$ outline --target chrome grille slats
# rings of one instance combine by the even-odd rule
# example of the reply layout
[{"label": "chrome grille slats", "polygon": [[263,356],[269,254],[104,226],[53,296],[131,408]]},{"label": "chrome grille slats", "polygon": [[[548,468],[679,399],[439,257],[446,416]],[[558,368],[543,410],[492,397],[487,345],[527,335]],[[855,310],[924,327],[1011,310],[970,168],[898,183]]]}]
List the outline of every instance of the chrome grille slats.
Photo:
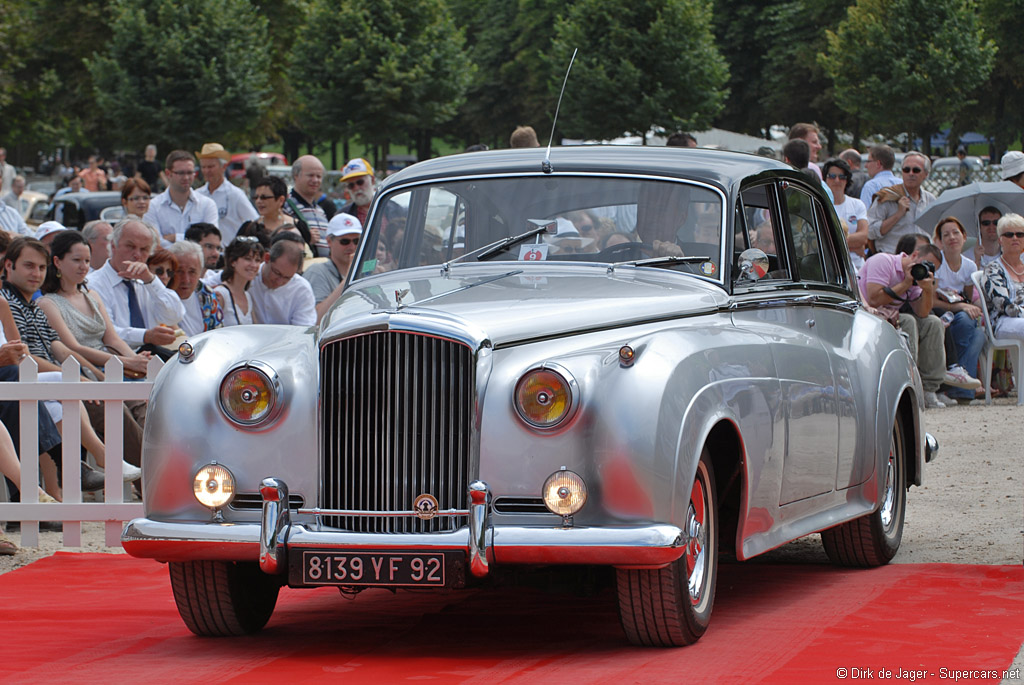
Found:
[{"label": "chrome grille slats", "polygon": [[[439,509],[468,509],[470,433],[475,358],[471,349],[462,342],[416,333],[385,331],[364,334],[327,343],[321,350],[322,472],[321,508],[372,511],[410,511],[417,496],[426,492],[437,498]],[[407,533],[456,530],[463,522],[459,517],[439,517],[425,521],[412,517],[324,517],[327,526],[362,532]]]}]

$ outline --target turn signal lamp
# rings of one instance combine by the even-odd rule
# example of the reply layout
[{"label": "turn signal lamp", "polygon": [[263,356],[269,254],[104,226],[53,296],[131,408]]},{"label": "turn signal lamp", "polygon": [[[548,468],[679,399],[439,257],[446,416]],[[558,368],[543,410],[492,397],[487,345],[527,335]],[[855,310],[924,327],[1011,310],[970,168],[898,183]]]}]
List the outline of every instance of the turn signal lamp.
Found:
[{"label": "turn signal lamp", "polygon": [[516,385],[514,402],[517,413],[530,426],[540,429],[550,429],[556,427],[571,415],[577,401],[574,391],[576,385],[567,371],[558,367],[546,366],[528,371]]},{"label": "turn signal lamp", "polygon": [[543,499],[546,507],[553,513],[563,517],[570,517],[580,510],[585,504],[587,500],[587,488],[582,478],[574,472],[563,469],[550,475],[544,483],[542,490]]},{"label": "turn signal lamp", "polygon": [[235,491],[235,482],[233,476],[228,469],[214,462],[200,468],[194,477],[193,485],[195,498],[202,504],[210,509],[217,510],[227,505],[233,498]]}]

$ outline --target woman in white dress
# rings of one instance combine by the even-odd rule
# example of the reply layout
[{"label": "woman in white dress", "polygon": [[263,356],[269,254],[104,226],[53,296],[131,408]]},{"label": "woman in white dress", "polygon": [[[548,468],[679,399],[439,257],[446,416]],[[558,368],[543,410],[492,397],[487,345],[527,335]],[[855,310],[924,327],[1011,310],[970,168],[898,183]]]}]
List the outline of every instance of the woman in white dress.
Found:
[{"label": "woman in white dress", "polygon": [[868,224],[865,205],[861,200],[845,195],[852,182],[852,172],[847,162],[838,158],[832,158],[822,165],[823,180],[832,192],[834,200],[834,208],[838,217],[843,220],[847,228],[847,244],[854,270],[859,271],[865,260],[864,253],[868,243]]},{"label": "woman in white dress", "polygon": [[228,246],[225,251],[225,267],[221,275],[221,282],[214,290],[224,313],[223,326],[230,326],[256,323],[253,317],[253,306],[251,296],[248,290],[250,282],[257,276],[264,257],[264,249],[255,236],[238,236]]}]

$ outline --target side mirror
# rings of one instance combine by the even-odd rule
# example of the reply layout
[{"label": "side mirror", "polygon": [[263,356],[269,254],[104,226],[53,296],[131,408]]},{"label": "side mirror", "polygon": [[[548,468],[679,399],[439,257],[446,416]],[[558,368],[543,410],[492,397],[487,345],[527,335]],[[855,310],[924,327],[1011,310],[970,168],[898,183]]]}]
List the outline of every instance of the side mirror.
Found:
[{"label": "side mirror", "polygon": [[769,271],[769,261],[766,253],[757,248],[749,248],[741,253],[739,257],[739,275],[737,280],[742,280],[757,281],[764,277]]}]

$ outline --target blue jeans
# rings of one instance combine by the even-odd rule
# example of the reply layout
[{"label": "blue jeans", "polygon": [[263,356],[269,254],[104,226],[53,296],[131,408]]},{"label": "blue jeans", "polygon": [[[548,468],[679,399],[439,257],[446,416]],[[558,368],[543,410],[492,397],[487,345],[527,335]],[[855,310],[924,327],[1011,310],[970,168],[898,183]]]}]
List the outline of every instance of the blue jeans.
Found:
[{"label": "blue jeans", "polygon": [[[956,362],[966,370],[971,376],[977,376],[978,372],[977,368],[981,350],[985,341],[984,329],[978,326],[976,321],[964,312],[960,311],[954,314],[954,318],[949,327],[948,331],[954,343],[957,353]],[[976,396],[973,390],[958,388],[949,388],[945,393],[950,397],[956,399],[972,399]]]}]

